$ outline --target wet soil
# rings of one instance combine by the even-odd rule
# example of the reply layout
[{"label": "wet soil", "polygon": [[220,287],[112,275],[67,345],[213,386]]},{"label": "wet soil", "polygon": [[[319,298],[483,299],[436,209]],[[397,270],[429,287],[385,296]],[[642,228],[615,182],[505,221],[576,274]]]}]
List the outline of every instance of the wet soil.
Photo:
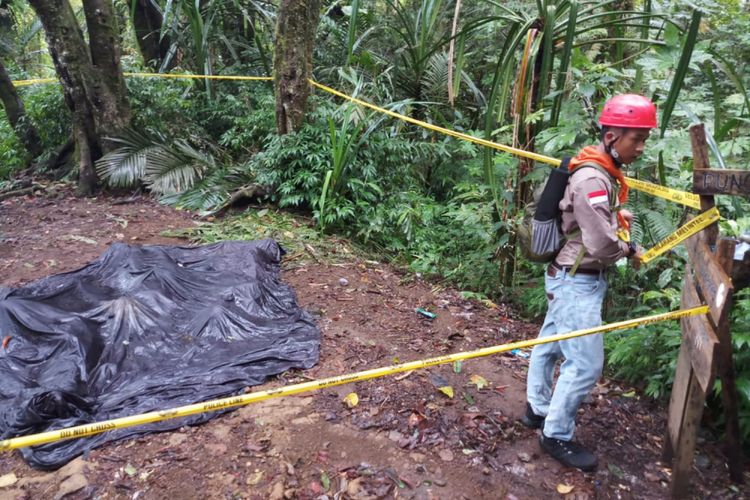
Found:
[{"label": "wet soil", "polygon": [[[194,498],[357,498],[473,499],[570,498],[667,498],[670,469],[660,461],[667,408],[604,378],[580,410],[576,439],[597,452],[598,471],[586,474],[560,465],[540,451],[537,431],[524,428],[518,421],[524,410],[527,351],[518,351],[356,383],[254,404],[220,416],[205,425],[113,443],[94,450],[55,472],[34,471],[15,452],[0,454],[0,498],[140,498],[171,499]],[[311,370],[281,374],[254,391],[535,337],[539,326],[520,320],[510,307],[464,300],[457,291],[436,286],[387,265],[357,257],[330,263],[297,257],[283,264],[282,277],[295,288],[300,304],[314,315],[322,332],[321,362]],[[45,195],[13,198],[0,202],[0,284],[15,287],[47,275],[78,269],[101,254],[111,243],[188,245],[187,241],[161,236],[163,231],[193,226],[194,216],[164,207],[145,197],[80,199],[63,185],[48,188]],[[720,444],[709,433],[700,433],[691,489],[694,498],[747,498],[749,488],[730,484]],[[433,321],[414,312],[418,306],[438,314]],[[350,408],[343,400],[351,392],[357,393],[359,404]]]}]

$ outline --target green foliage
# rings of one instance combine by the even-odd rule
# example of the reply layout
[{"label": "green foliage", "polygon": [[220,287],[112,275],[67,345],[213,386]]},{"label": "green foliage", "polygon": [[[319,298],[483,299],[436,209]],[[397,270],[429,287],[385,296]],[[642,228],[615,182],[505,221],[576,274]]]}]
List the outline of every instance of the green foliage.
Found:
[{"label": "green foliage", "polygon": [[[735,294],[730,327],[734,353],[734,367],[739,400],[739,416],[741,436],[744,442],[750,442],[750,288],[746,288]],[[721,384],[717,381],[715,395],[715,406],[720,408],[719,397],[721,393]]]},{"label": "green foliage", "polygon": [[530,274],[533,278],[524,279],[524,283],[516,283],[514,291],[514,299],[520,308],[523,316],[532,319],[539,320],[543,318],[546,313],[548,303],[545,288],[543,266],[535,265],[532,270],[524,270],[523,275]]},{"label": "green foliage", "polygon": [[[36,85],[27,87],[23,87],[19,93],[25,105],[26,113],[24,119],[29,120],[37,129],[45,153],[37,160],[44,161],[52,151],[67,140],[71,132],[70,115],[63,101],[62,93],[58,85]],[[25,148],[18,140],[16,134],[10,125],[4,112],[0,106],[0,179],[8,178],[18,169],[24,167],[27,155]]]},{"label": "green foliage", "polygon": [[39,134],[42,145],[47,154],[42,156],[42,160],[53,150],[68,140],[72,130],[70,113],[64,102],[62,90],[58,84],[46,85],[39,84],[21,88],[19,93],[24,103],[27,116],[35,126]]},{"label": "green foliage", "polygon": [[120,136],[108,138],[114,143],[119,144],[118,148],[96,161],[96,169],[103,182],[111,186],[132,187],[142,182],[153,192],[159,195],[172,195],[184,192],[192,187],[205,173],[217,170],[216,160],[210,152],[198,149],[184,138],[170,141],[161,134],[152,134],[129,129],[122,132]]},{"label": "green foliage", "polygon": [[133,120],[132,125],[135,130],[150,130],[163,134],[168,137],[176,137],[197,133],[200,129],[198,121],[199,108],[203,105],[199,89],[195,89],[195,82],[188,80],[153,78],[126,78]]},{"label": "green foliage", "polygon": [[[679,323],[667,322],[642,326],[635,329],[622,332],[613,332],[605,335],[605,351],[607,355],[608,369],[612,376],[640,386],[649,397],[660,398],[669,394],[673,380],[676,362],[676,356],[681,340]],[[680,293],[678,289],[670,287],[673,276],[672,269],[668,269],[663,272],[658,281],[662,289],[649,291],[642,295],[642,303],[632,308],[623,315],[623,307],[619,308],[620,313],[617,317],[636,317],[664,312],[678,308]]]},{"label": "green foliage", "polygon": [[265,143],[271,135],[275,135],[276,128],[275,115],[275,97],[264,87],[254,89],[252,102],[236,102],[239,110],[235,107],[233,114],[224,115],[231,125],[221,135],[218,142],[222,146],[226,148],[233,157],[240,157],[253,155],[263,148]]},{"label": "green foliage", "polygon": [[0,181],[9,179],[16,170],[23,167],[26,154],[24,147],[20,142],[11,127],[2,109],[0,109]]}]

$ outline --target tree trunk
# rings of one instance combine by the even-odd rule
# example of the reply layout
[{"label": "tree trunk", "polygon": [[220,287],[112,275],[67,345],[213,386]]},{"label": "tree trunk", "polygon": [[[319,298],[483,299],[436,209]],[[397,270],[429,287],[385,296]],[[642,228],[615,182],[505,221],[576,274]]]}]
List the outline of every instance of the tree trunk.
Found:
[{"label": "tree trunk", "polygon": [[[105,97],[96,103],[96,107],[99,113],[97,117],[98,135],[110,136],[118,132],[130,122],[131,115],[127,95],[127,90],[120,64],[120,54],[119,35],[116,17],[112,0],[84,0],[83,5],[89,37],[89,46],[92,64],[97,71],[98,79],[95,84],[104,86],[95,89],[96,94]],[[103,149],[104,154],[113,148],[104,140]]]},{"label": "tree trunk", "polygon": [[[0,103],[4,109],[9,122],[19,140],[28,153],[28,162],[42,154],[41,142],[38,133],[32,122],[26,119],[25,108],[2,61],[3,56],[13,57],[12,43],[8,43],[11,53],[6,53],[0,48]],[[10,34],[14,31],[15,22],[9,11],[10,0],[0,0],[0,33]]]},{"label": "tree trunk", "polygon": [[[158,71],[167,56],[171,42],[168,36],[161,37],[161,32],[163,20],[162,14],[157,7],[153,4],[152,0],[136,0],[132,13],[132,21],[138,46],[145,63],[154,70]],[[174,65],[174,57],[165,69],[171,69]]]},{"label": "tree trunk", "polygon": [[0,62],[0,100],[4,108],[7,117],[19,140],[23,145],[29,154],[29,161],[37,157],[42,153],[41,141],[38,132],[32,123],[26,118],[24,105],[17,92],[2,62]]},{"label": "tree trunk", "polygon": [[130,122],[130,113],[125,86],[119,62],[119,46],[115,20],[111,2],[104,0],[83,0],[90,41],[90,52],[68,0],[29,0],[44,28],[50,52],[63,88],[66,104],[73,114],[73,123],[79,158],[79,194],[92,195],[98,186],[98,178],[94,167],[95,161],[111,148],[104,138],[116,134]]},{"label": "tree trunk", "polygon": [[303,124],[310,87],[308,80],[312,75],[312,56],[316,32],[319,20],[320,0],[281,0],[277,18],[275,51],[274,58],[274,88],[276,96],[276,118],[278,134],[282,135],[295,131]]}]

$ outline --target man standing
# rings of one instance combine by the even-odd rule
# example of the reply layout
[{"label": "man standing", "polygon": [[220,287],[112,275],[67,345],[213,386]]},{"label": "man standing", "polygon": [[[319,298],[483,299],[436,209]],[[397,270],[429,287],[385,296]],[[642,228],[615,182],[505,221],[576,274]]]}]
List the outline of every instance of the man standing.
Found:
[{"label": "man standing", "polygon": [[[630,258],[637,267],[643,252],[625,237],[633,216],[620,206],[627,200],[628,189],[621,167],[641,155],[652,128],[657,126],[655,105],[648,99],[640,95],[626,94],[613,97],[605,105],[599,120],[602,127],[600,144],[583,148],[570,162],[571,176],[559,206],[562,213],[561,227],[568,240],[546,271],[545,288],[548,300],[548,308],[539,338],[602,325],[601,310],[607,287],[606,269],[622,257]],[[604,360],[602,335],[598,334],[534,346],[531,356],[527,381],[527,408],[521,423],[532,428],[542,428],[540,443],[543,450],[566,466],[592,471],[598,463],[595,456],[573,440],[576,414],[581,403],[600,377]],[[555,365],[559,358],[564,358],[554,392],[552,388]]]}]

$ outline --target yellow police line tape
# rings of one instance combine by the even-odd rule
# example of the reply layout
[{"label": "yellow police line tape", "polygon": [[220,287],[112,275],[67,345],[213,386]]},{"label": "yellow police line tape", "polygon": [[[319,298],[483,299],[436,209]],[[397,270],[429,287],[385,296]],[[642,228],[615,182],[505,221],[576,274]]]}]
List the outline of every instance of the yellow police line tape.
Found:
[{"label": "yellow police line tape", "polygon": [[[243,76],[221,75],[203,75],[181,74],[157,73],[129,72],[124,72],[123,75],[127,77],[159,78],[178,79],[201,79],[224,80],[257,81],[263,81],[272,80],[272,77],[256,76]],[[12,82],[16,87],[27,86],[35,84],[59,82],[57,78],[41,78],[37,79],[17,80]]]},{"label": "yellow police line tape", "polygon": [[164,410],[50,431],[0,441],[0,452],[14,449],[87,436],[113,430],[151,423],[201,413],[246,405],[268,399],[296,394],[385,376],[457,361],[481,357],[536,345],[622,329],[695,315],[707,314],[709,307],[704,305],[692,308],[643,317],[547,337],[521,341],[464,352],[362,371],[283,387]]},{"label": "yellow police line tape", "polygon": [[561,161],[556,159],[535,153],[489,141],[442,127],[438,126],[403,115],[369,103],[365,101],[350,96],[312,80],[308,80],[312,85],[332,94],[360,105],[409,123],[437,132],[505,152],[536,161],[555,165],[559,165]]},{"label": "yellow police line tape", "polygon": [[[511,154],[554,166],[560,166],[561,160],[486,140],[427,123],[386,109],[348,95],[309,79],[311,85],[360,105],[427,129]],[[632,188],[667,200],[685,205],[700,210],[699,196],[692,193],[685,192],[640,180],[626,177],[626,181]],[[124,76],[182,79],[203,79],[253,81],[272,80],[272,77],[252,76],[174,74],[162,73],[124,72]],[[56,78],[42,78],[40,79],[17,80],[13,82],[16,87],[31,85],[39,83],[48,83],[57,82]]]},{"label": "yellow police line tape", "polygon": [[629,186],[634,189],[640,191],[674,202],[699,210],[701,209],[700,199],[699,195],[670,188],[665,186],[659,185],[636,179],[626,177],[626,181]]},{"label": "yellow police line tape", "polygon": [[[308,80],[312,85],[332,94],[360,105],[433,131],[465,140],[488,147],[529,159],[554,166],[560,166],[561,160],[486,140],[431,124],[397,113],[350,96],[312,80]],[[636,179],[626,177],[627,184],[634,189],[697,209],[701,208],[699,195],[682,191]]]},{"label": "yellow police line tape", "polygon": [[688,238],[720,219],[720,214],[717,208],[713,207],[692,219],[673,233],[645,252],[641,259],[642,262],[646,263],[669,250]]}]

